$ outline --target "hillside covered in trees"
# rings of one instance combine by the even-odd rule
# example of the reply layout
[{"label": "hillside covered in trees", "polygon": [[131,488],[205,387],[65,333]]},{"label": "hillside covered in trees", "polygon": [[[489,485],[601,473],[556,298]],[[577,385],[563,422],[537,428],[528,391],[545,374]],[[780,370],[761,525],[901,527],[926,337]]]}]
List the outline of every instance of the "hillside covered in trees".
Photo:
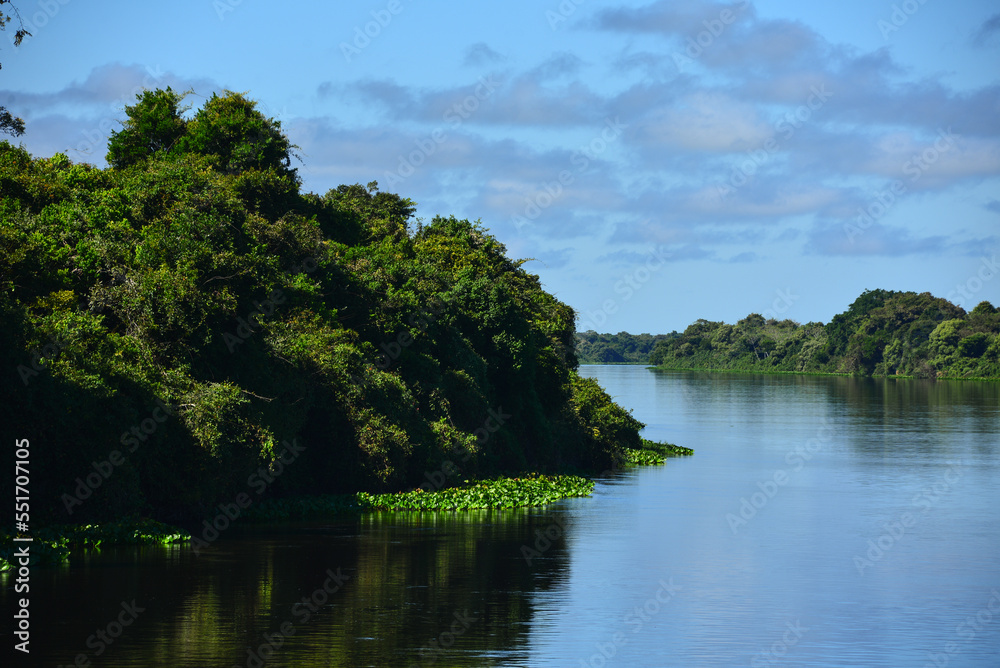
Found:
[{"label": "hillside covered in trees", "polygon": [[577,332],[575,336],[575,347],[577,358],[581,364],[647,364],[651,353],[657,343],[678,336],[676,332],[669,335],[652,335],[645,333],[635,335],[624,332],[616,334],[602,334],[589,329],[587,332]]},{"label": "hillside covered in trees", "polygon": [[743,370],[765,372],[817,372],[881,376],[914,376],[924,378],[1000,378],[1000,311],[984,300],[969,313],[946,300],[924,293],[869,290],[864,293],[844,312],[835,316],[829,324],[766,320],[760,314],[751,314],[734,325],[700,320],[692,324],[677,338],[658,343],[650,357],[651,364],[668,368],[691,368]]},{"label": "hillside covered in trees", "polygon": [[[1,417],[11,437],[30,442],[32,517],[79,521],[142,513],[166,520],[193,516],[244,491],[295,494],[411,489],[431,479],[438,485],[501,472],[600,470],[622,457],[622,447],[639,447],[639,424],[594,382],[576,375],[573,309],[551,296],[479,223],[447,217],[414,220],[415,203],[369,185],[341,186],[322,195],[301,192],[292,147],[276,121],[265,117],[241,94],[214,96],[190,117],[181,112],[182,96],[169,89],[143,92],[109,145],[107,170],[72,162],[63,154],[38,159],[5,142],[0,145],[0,362],[4,371]],[[13,474],[0,481],[5,498],[13,497]]]}]

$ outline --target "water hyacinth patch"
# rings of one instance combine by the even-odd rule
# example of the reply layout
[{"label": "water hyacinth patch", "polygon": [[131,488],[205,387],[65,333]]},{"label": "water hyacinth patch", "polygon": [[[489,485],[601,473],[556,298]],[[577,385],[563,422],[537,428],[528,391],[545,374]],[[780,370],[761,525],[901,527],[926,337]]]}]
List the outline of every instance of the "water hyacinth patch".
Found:
[{"label": "water hyacinth patch", "polygon": [[465,485],[429,492],[419,489],[413,491],[394,494],[376,494],[358,493],[358,498],[369,510],[460,510],[494,508],[509,508],[539,506],[565,498],[587,496],[593,491],[594,483],[582,477],[567,475],[548,476],[537,474],[516,478],[501,478],[478,481],[466,481]]},{"label": "water hyacinth patch", "polygon": [[663,456],[654,452],[646,450],[625,449],[624,454],[624,466],[654,466],[666,464]]},{"label": "water hyacinth patch", "polygon": [[468,480],[458,486],[428,492],[419,488],[405,492],[376,494],[361,492],[355,494],[303,497],[267,500],[247,513],[247,518],[262,521],[278,521],[314,518],[350,512],[380,511],[463,510],[541,506],[564,498],[587,496],[593,491],[594,483],[582,477],[570,475],[558,475],[550,476],[533,473],[513,478],[505,477],[482,480]]},{"label": "water hyacinth patch", "polygon": [[642,439],[642,449],[645,451],[651,451],[666,457],[677,456],[689,456],[695,454],[693,449],[665,442],[661,443],[652,441],[647,439]]}]

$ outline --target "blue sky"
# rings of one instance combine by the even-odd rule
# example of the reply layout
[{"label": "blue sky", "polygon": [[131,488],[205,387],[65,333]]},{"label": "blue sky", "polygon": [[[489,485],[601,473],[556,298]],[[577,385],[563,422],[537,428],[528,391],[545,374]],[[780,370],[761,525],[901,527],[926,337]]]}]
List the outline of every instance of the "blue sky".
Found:
[{"label": "blue sky", "polygon": [[1000,276],[994,266],[1000,252],[1000,7],[988,0],[843,1],[838,3],[569,0],[545,2],[455,3],[381,0],[347,3],[205,0],[156,3],[39,0],[14,2],[32,35],[18,48],[0,36],[0,103],[28,122],[23,144],[38,157],[62,151],[75,160],[103,165],[107,137],[142,86],[192,90],[187,100],[196,109],[213,91],[246,91],[301,146],[303,188],[321,193],[342,183],[378,183],[417,202],[420,218],[442,214],[481,220],[542,281],[546,288],[580,312],[579,329],[660,333],[683,329],[697,318],[734,322],[752,312],[804,322],[830,320],[866,288],[928,291],[970,309],[983,299],[1000,306]]}]

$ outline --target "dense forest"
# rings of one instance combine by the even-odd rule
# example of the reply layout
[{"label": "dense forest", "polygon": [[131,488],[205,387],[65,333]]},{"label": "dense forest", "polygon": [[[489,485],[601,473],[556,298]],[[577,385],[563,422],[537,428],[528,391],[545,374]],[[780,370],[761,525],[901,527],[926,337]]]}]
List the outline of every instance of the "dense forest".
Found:
[{"label": "dense forest", "polygon": [[827,324],[817,323],[799,324],[790,320],[765,320],[760,314],[751,314],[734,325],[700,320],[692,324],[677,338],[658,343],[649,360],[651,364],[671,368],[700,368],[744,370],[763,372],[811,372],[882,376],[913,376],[923,378],[1000,378],[1000,311],[985,300],[968,312],[946,300],[924,293],[869,290],[856,299],[845,312],[838,314]]},{"label": "dense forest", "polygon": [[577,358],[581,364],[647,364],[651,353],[658,342],[666,341],[679,335],[675,332],[668,335],[652,335],[645,333],[635,335],[624,332],[616,334],[601,334],[589,329],[587,332],[577,332],[575,336],[575,347]]},{"label": "dense forest", "polygon": [[[277,495],[410,489],[433,477],[444,484],[502,472],[599,470],[621,459],[624,447],[640,447],[639,424],[593,381],[579,377],[574,349],[575,311],[546,292],[480,223],[446,217],[417,220],[413,201],[378,189],[377,184],[341,186],[322,195],[302,192],[293,147],[276,120],[261,115],[254,102],[235,92],[214,96],[192,115],[182,107],[183,96],[168,88],[141,93],[108,144],[108,169],[73,162],[62,154],[40,159],[7,142],[0,144],[0,352],[3,370],[2,420],[12,439],[29,441],[33,518],[76,522],[142,513],[167,520],[194,516],[240,492],[261,490]],[[0,481],[5,498],[13,497],[13,474]]]}]

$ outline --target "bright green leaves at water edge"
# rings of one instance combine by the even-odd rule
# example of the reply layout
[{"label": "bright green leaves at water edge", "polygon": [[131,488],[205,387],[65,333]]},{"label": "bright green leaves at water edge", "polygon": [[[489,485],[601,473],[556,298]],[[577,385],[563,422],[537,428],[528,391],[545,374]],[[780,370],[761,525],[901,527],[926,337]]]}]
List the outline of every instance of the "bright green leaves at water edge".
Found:
[{"label": "bright green leaves at water edge", "polygon": [[593,491],[594,483],[582,477],[570,475],[554,475],[527,474],[517,477],[503,477],[480,480],[466,480],[453,487],[436,489],[432,486],[403,492],[374,494],[363,492],[347,495],[302,497],[268,500],[246,513],[249,519],[260,521],[279,521],[327,518],[338,513],[376,511],[413,511],[495,509],[541,506],[565,498],[587,496]]},{"label": "bright green leaves at water edge", "polygon": [[99,525],[66,525],[46,527],[35,531],[31,542],[15,542],[12,534],[0,534],[0,573],[14,569],[13,557],[16,549],[28,546],[32,565],[57,565],[68,561],[71,547],[95,547],[116,545],[171,544],[190,540],[191,536],[185,531],[151,519],[140,519],[106,523]]}]

